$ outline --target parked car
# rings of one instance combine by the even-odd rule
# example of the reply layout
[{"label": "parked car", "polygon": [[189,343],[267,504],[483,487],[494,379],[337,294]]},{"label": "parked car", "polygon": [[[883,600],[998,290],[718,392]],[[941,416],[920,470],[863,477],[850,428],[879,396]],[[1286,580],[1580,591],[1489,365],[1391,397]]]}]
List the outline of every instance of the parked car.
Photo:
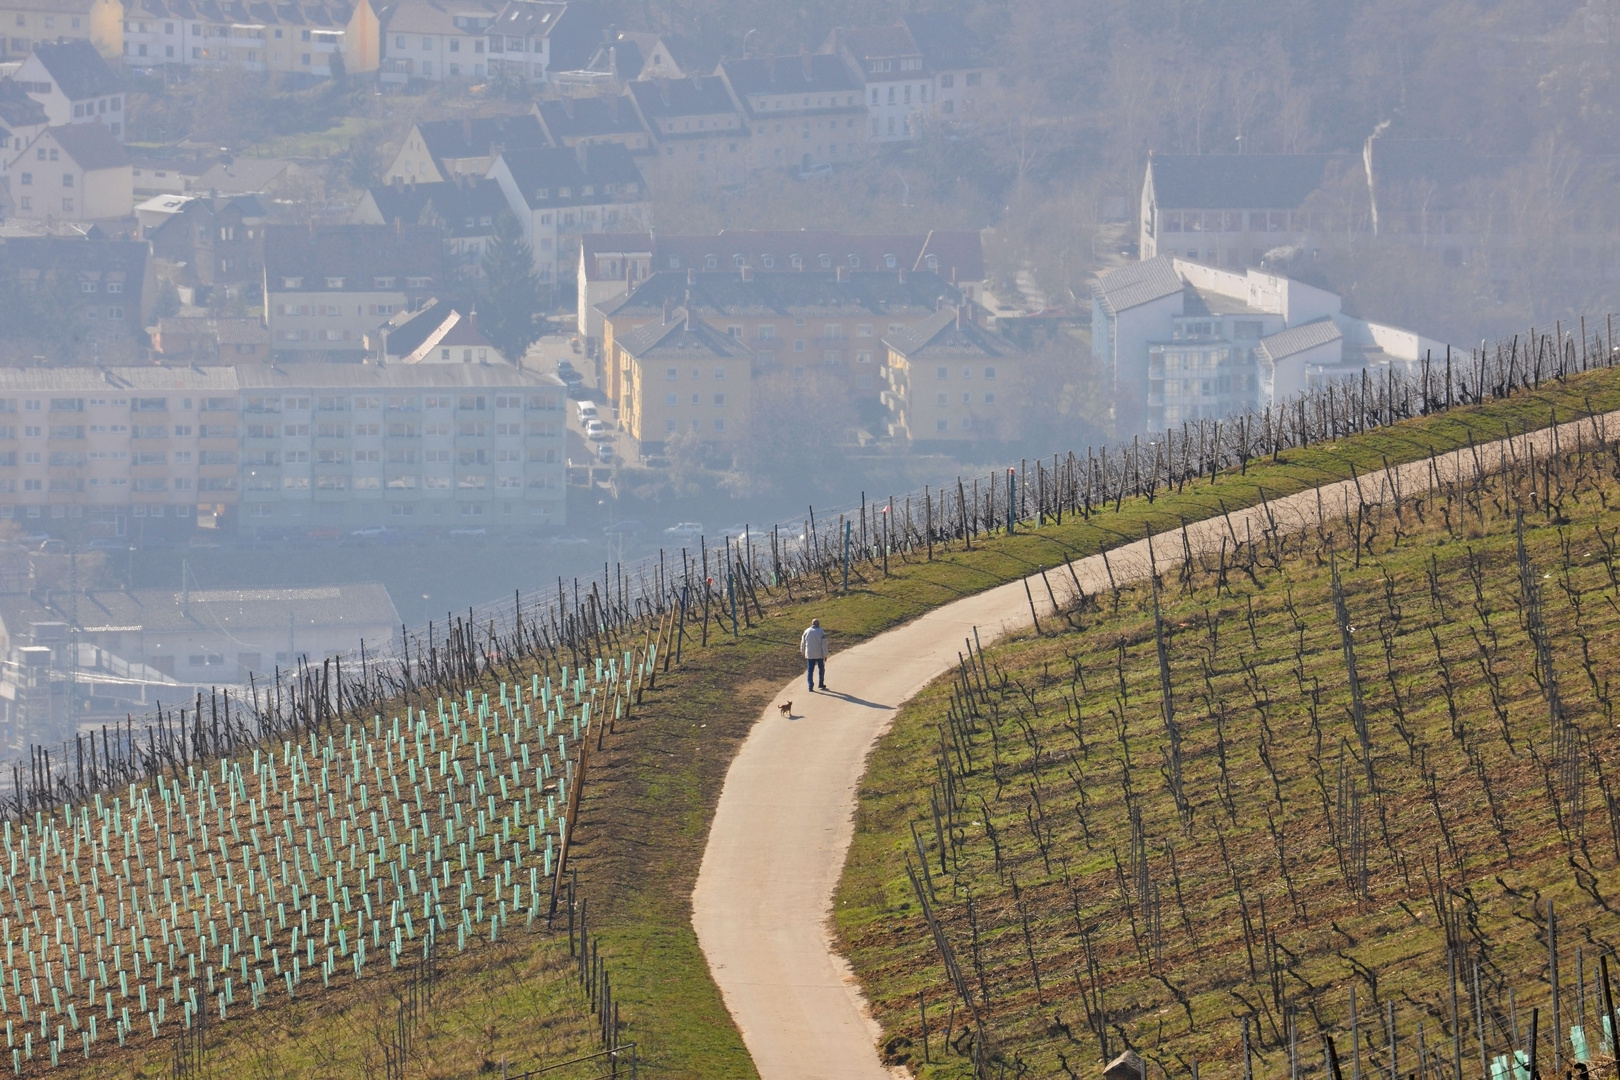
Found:
[{"label": "parked car", "polygon": [[704,534],[704,527],[701,523],[693,522],[682,522],[664,529],[665,535],[676,539],[693,540]]},{"label": "parked car", "polygon": [[577,412],[582,423],[595,419],[599,419],[598,411],[595,403],[589,400],[582,400],[577,403]]},{"label": "parked car", "polygon": [[371,538],[380,537],[389,532],[387,527],[380,525],[369,525],[351,531],[350,535],[356,537]]},{"label": "parked car", "polygon": [[586,438],[598,441],[612,439],[612,434],[600,419],[592,419],[585,422]]},{"label": "parked car", "polygon": [[602,463],[609,464],[613,462],[615,455],[612,447],[605,442],[597,446],[597,457]]}]

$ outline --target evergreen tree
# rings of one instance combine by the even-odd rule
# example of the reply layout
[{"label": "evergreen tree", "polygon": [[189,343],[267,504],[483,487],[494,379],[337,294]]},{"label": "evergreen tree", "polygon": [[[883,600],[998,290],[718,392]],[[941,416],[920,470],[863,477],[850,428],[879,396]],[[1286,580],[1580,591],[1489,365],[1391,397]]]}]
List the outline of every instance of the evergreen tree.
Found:
[{"label": "evergreen tree", "polygon": [[497,219],[494,234],[483,258],[484,299],[479,315],[479,328],[509,361],[519,363],[528,346],[541,336],[536,321],[541,305],[539,280],[534,271],[531,248],[523,238],[520,223],[509,211],[503,211]]}]

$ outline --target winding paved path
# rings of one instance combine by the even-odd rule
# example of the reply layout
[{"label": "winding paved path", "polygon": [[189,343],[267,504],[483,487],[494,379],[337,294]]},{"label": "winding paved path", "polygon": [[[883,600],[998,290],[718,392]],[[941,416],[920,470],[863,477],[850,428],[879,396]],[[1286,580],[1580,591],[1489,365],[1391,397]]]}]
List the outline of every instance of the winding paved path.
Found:
[{"label": "winding paved path", "polygon": [[[976,626],[985,646],[1030,624],[1030,607],[1021,580],[943,606],[833,657],[827,664],[830,691],[810,695],[799,678],[785,686],[757,722],[728,772],[693,895],[693,924],[712,971],[763,1080],[890,1080],[875,1048],[880,1033],[848,964],[833,948],[830,929],[833,894],[852,838],[858,788],[870,753],[904,702],[955,664]],[[1187,526],[1187,545],[1196,553],[1218,550],[1223,537],[1260,537],[1273,521],[1282,533],[1311,527],[1320,512],[1337,517],[1356,505],[1357,482],[1347,480]],[[1477,456],[1465,450],[1360,477],[1361,497],[1371,505],[1392,498],[1392,482],[1405,497],[1429,489],[1434,477],[1473,476]],[[1489,472],[1532,443],[1538,455],[1554,444],[1550,429],[1479,448],[1478,460]],[[1108,552],[1114,579],[1122,585],[1148,576],[1148,542],[1144,539]],[[1588,444],[1620,424],[1620,412],[1559,426],[1557,439],[1573,447],[1579,429]],[[1162,573],[1181,564],[1184,543],[1177,530],[1154,537],[1153,556]],[[1099,555],[1072,564],[1087,594],[1107,590],[1108,573]],[[1052,608],[1037,577],[1032,591],[1043,617]],[[775,705],[792,700],[793,716],[783,717]]]}]

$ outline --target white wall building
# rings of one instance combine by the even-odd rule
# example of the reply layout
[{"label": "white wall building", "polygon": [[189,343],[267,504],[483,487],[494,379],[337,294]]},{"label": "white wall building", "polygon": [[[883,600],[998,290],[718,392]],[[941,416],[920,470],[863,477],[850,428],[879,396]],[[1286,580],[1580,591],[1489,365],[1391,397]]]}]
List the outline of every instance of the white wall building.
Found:
[{"label": "white wall building", "polygon": [[1446,343],[1343,313],[1338,295],[1279,275],[1256,270],[1229,270],[1166,255],[1104,271],[1093,285],[1093,355],[1112,379],[1117,432],[1155,431],[1187,421],[1216,418],[1249,408],[1265,408],[1327,383],[1390,367],[1409,372],[1429,355],[1446,353]]}]

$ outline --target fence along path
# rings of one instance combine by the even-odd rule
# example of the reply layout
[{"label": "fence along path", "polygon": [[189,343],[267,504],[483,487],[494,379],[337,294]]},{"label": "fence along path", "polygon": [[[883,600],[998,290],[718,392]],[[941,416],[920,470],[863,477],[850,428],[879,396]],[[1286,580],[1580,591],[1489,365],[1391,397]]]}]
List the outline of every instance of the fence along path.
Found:
[{"label": "fence along path", "polygon": [[[0,1007],[15,1068],[133,1038],[189,1031],[207,1015],[312,991],[314,984],[402,963],[455,939],[459,948],[555,913],[587,758],[672,660],[764,615],[760,597],[793,601],[887,572],[888,561],[974,543],[1014,522],[1094,515],[1270,454],[1452,407],[1498,398],[1616,360],[1611,334],[1579,339],[1558,332],[1423,365],[1420,378],[1387,376],[1325,387],[1263,413],[1186,425],[1155,440],[1034,463],[877,503],[794,525],[604,570],[600,580],[565,582],[402,635],[379,655],[362,648],[231,690],[28,752],[0,803]],[[607,981],[595,951],[582,969],[593,990]]]},{"label": "fence along path", "polygon": [[[717,983],[764,1080],[807,1080],[832,1075],[876,1080],[889,1075],[877,1058],[877,1035],[853,976],[828,935],[833,895],[853,833],[859,786],[870,753],[903,703],[936,678],[973,660],[980,647],[1063,611],[1037,574],[936,609],[905,625],[833,655],[828,664],[830,694],[807,694],[798,677],[782,688],[758,721],[727,774],[694,895],[694,926]],[[1605,446],[1620,432],[1620,410],[1390,468],[1184,526],[1069,564],[1075,586],[1094,596],[1175,569],[1187,558],[1268,549],[1275,537],[1308,529],[1328,518],[1356,519],[1365,509],[1548,453],[1563,445]],[[967,1026],[976,1024],[977,1005],[965,982],[956,987]],[[791,701],[793,716],[783,717],[776,705]],[[977,1061],[979,1075],[989,1077],[989,1062]],[[946,942],[946,969],[956,970]],[[989,1044],[980,1029],[975,1048]]]}]

